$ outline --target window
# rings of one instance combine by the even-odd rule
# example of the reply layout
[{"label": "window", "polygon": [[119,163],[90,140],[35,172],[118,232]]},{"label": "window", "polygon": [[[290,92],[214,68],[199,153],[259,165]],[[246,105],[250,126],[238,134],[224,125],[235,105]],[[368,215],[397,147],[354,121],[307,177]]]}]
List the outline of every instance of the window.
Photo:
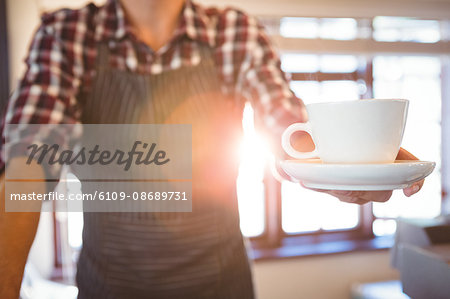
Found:
[{"label": "window", "polygon": [[436,161],[437,165],[435,170],[427,179],[422,191],[413,197],[406,200],[400,191],[395,191],[391,200],[384,204],[374,204],[373,212],[376,219],[373,225],[375,235],[392,234],[395,230],[395,221],[391,220],[397,217],[426,218],[439,216],[441,209],[441,124],[441,61],[439,57],[404,55],[406,56],[375,56],[374,61],[374,96],[379,97],[387,97],[406,98],[410,100],[410,105],[403,143],[404,148],[414,149],[414,153],[423,160]]},{"label": "window", "polygon": [[357,23],[355,19],[347,18],[313,18],[287,17],[280,20],[280,34],[285,37],[298,38],[309,38],[314,39],[316,38],[342,40],[350,40],[355,38],[357,34]]},{"label": "window", "polygon": [[440,26],[440,22],[436,20],[420,20],[411,18],[389,17],[380,16],[373,19],[373,36],[376,41],[385,41],[390,42],[403,41],[407,41],[423,43],[434,43],[440,41],[441,37]]},{"label": "window", "polygon": [[[436,161],[437,166],[420,193],[411,198],[406,198],[401,191],[395,191],[389,203],[377,203],[360,206],[343,203],[327,195],[303,189],[299,185],[286,181],[278,182],[270,176],[263,166],[270,161],[267,153],[244,156],[238,182],[238,194],[241,217],[241,227],[244,235],[251,237],[258,248],[279,247],[278,253],[283,251],[284,245],[316,243],[325,240],[372,240],[376,237],[393,235],[396,228],[395,218],[400,217],[426,218],[440,215],[442,202],[441,188],[441,146],[442,140],[441,115],[441,73],[444,50],[441,39],[442,21],[391,17],[377,17],[371,20],[316,18],[266,18],[262,20],[279,45],[283,70],[291,77],[291,90],[307,104],[324,101],[355,100],[361,98],[405,98],[411,100],[408,120],[402,146],[424,160]],[[251,124],[253,111],[247,106],[244,118],[244,128],[252,128],[245,131],[244,152],[255,153],[263,144]],[[415,47],[414,44],[428,44],[427,48]],[[368,42],[374,49],[362,46]],[[344,246],[344,250],[351,250],[355,248]],[[306,46],[310,39],[313,46]],[[322,48],[325,42],[329,49]],[[309,254],[322,251],[307,251]]]},{"label": "window", "polygon": [[[306,104],[323,101],[366,98],[408,98],[411,103],[403,145],[423,160],[437,161],[436,170],[428,178],[423,190],[413,198],[405,198],[400,191],[396,191],[388,203],[360,206],[342,203],[332,197],[304,189],[297,185],[286,181],[279,182],[270,174],[271,156],[262,138],[253,125],[253,111],[250,105],[245,106],[243,121],[245,137],[241,145],[241,162],[237,184],[242,233],[251,239],[260,252],[255,257],[271,256],[265,249],[275,248],[278,256],[325,253],[372,247],[388,247],[391,243],[390,239],[382,237],[395,233],[395,217],[434,217],[440,213],[442,204],[441,185],[441,145],[448,134],[442,134],[441,121],[441,70],[447,53],[442,45],[442,21],[387,17],[378,17],[373,19],[287,18],[266,18],[261,20],[278,43],[281,51],[282,68],[291,78],[291,88]],[[75,253],[81,246],[81,235],[82,214],[70,213],[67,218],[68,242]],[[356,245],[348,240],[363,240],[362,245]]]},{"label": "window", "polygon": [[[359,99],[364,89],[360,89],[359,85],[365,85],[364,82],[359,82],[356,74],[360,63],[358,57],[351,55],[319,55],[286,53],[281,56],[283,70],[292,74],[291,90],[307,104],[315,102],[341,100],[341,99],[352,100]],[[297,184],[285,181],[281,185],[281,208],[282,229],[285,233],[292,234],[320,231],[330,231],[357,228],[359,221],[359,207],[342,203],[327,195],[302,188]],[[302,77],[297,75],[300,73],[305,75]]]},{"label": "window", "polygon": [[241,160],[237,183],[238,197],[245,200],[238,201],[241,220],[241,229],[244,235],[249,236],[257,236],[263,234],[265,227],[265,199],[264,186],[263,182],[265,165],[264,161],[268,158],[269,152],[260,150],[267,148],[262,137],[257,134],[254,127],[253,112],[249,104],[244,107],[243,120],[243,128],[245,136],[241,146]]}]

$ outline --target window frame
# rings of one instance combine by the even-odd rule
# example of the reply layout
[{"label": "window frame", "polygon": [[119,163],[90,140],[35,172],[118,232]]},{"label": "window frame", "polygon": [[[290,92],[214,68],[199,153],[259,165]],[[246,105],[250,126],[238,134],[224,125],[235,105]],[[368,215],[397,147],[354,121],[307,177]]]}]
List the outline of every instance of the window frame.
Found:
[{"label": "window frame", "polygon": [[[264,177],[265,195],[265,230],[261,235],[249,238],[253,251],[253,259],[260,260],[329,254],[363,250],[377,250],[390,248],[393,244],[394,236],[375,236],[372,227],[375,219],[392,219],[383,217],[376,217],[373,212],[373,204],[370,203],[359,207],[359,223],[355,228],[338,230],[320,230],[312,232],[289,234],[283,231],[281,220],[281,182],[277,181],[267,170]],[[289,52],[320,55],[329,54],[358,55],[364,55],[366,59],[365,67],[358,66],[357,71],[346,73],[328,73],[319,71],[312,73],[289,73],[288,75],[292,81],[313,81],[320,82],[332,80],[358,81],[363,80],[366,85],[366,92],[360,98],[373,98],[373,86],[374,82],[373,69],[373,57],[378,54],[390,54],[398,56],[407,55],[447,55],[447,61],[450,47],[450,41],[444,40],[434,43],[405,42],[401,41],[391,42],[376,41],[373,37],[372,19],[356,19],[359,24],[370,25],[370,36],[366,38],[358,38],[354,40],[332,40],[324,39],[288,38],[280,36],[273,26],[279,26],[279,20],[268,19],[265,23],[272,27],[271,33],[271,37],[280,50]],[[441,206],[444,210],[447,196],[444,182],[446,175],[445,167],[442,171]],[[449,142],[445,137],[450,125],[442,123],[442,146]],[[444,84],[445,76],[441,75],[442,87],[442,113],[444,113],[445,91]],[[443,151],[442,164],[446,165],[447,159]],[[445,67],[448,73],[449,66],[443,65],[443,74]]]},{"label": "window frame", "polygon": [[6,0],[0,0],[0,112],[3,114],[7,104],[9,95],[9,63],[7,37],[7,21],[6,4],[7,6]]}]

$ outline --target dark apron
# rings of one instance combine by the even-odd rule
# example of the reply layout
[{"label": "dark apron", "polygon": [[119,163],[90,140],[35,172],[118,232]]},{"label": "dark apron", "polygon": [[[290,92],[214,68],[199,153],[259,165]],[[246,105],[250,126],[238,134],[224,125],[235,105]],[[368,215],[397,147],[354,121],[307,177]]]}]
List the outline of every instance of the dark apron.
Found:
[{"label": "dark apron", "polygon": [[193,145],[193,212],[141,213],[84,213],[83,246],[78,263],[77,280],[80,298],[254,298],[250,269],[240,228],[236,192],[237,159],[235,155],[241,131],[242,103],[238,103],[221,93],[221,86],[210,48],[200,48],[202,60],[197,66],[182,67],[155,75],[150,75],[118,70],[109,66],[109,52],[106,45],[101,45],[98,52],[96,75],[89,93],[78,97],[83,109],[82,122],[88,124],[188,123],[192,123]]}]

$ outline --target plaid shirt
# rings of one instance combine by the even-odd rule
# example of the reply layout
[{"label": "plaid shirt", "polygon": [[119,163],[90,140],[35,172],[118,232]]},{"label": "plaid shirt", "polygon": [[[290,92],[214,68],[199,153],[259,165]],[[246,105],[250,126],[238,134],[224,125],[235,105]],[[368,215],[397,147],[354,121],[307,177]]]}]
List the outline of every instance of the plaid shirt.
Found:
[{"label": "plaid shirt", "polygon": [[[109,45],[111,65],[120,70],[150,74],[156,74],[184,66],[192,66],[198,64],[202,58],[199,51],[199,45],[203,44],[212,48],[219,78],[222,83],[223,92],[238,94],[246,98],[251,102],[257,116],[268,130],[279,136],[286,126],[293,122],[304,120],[306,116],[303,103],[294,96],[280,67],[280,61],[269,40],[256,19],[234,9],[226,9],[204,8],[187,0],[181,14],[179,24],[170,42],[156,52],[152,50],[137,39],[125,17],[124,12],[118,1],[111,0],[99,8],[92,4],[78,10],[63,9],[43,16],[41,25],[35,34],[26,60],[27,70],[9,101],[4,124],[70,124],[80,122],[81,108],[77,101],[77,95],[82,92],[87,92],[95,75],[95,63],[98,43],[105,42]],[[2,157],[0,167],[4,168],[5,146],[2,145]],[[7,134],[11,134],[2,129],[3,145]],[[7,151],[18,151],[12,145]]]}]

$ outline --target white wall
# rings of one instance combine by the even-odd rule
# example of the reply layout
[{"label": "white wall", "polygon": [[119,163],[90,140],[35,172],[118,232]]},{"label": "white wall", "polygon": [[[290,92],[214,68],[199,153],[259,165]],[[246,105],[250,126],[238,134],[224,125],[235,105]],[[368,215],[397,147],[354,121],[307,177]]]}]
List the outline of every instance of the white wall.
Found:
[{"label": "white wall", "polygon": [[39,22],[39,13],[37,3],[37,1],[25,0],[6,0],[7,10],[7,19],[8,43],[10,75],[10,86],[12,90],[15,87],[20,76],[24,70],[24,65],[23,60],[28,50],[30,39]]},{"label": "white wall", "polygon": [[352,284],[360,282],[368,282],[399,279],[397,271],[391,268],[389,264],[389,251],[385,251],[364,252],[340,254],[333,255],[282,260],[258,262],[254,264],[254,279],[256,291],[259,299],[345,299],[349,298]]},{"label": "white wall", "polygon": [[[442,92],[442,111],[441,113],[442,117],[441,124],[443,133],[450,131],[450,118],[448,117],[450,114],[450,56],[448,55],[442,59],[443,63],[441,76],[442,82],[441,88]],[[450,139],[446,138],[442,138],[443,142],[442,147],[442,175],[443,189],[447,192],[444,192],[443,198],[442,215],[450,215],[450,147]],[[448,30],[450,33],[450,23],[447,24]]]}]

